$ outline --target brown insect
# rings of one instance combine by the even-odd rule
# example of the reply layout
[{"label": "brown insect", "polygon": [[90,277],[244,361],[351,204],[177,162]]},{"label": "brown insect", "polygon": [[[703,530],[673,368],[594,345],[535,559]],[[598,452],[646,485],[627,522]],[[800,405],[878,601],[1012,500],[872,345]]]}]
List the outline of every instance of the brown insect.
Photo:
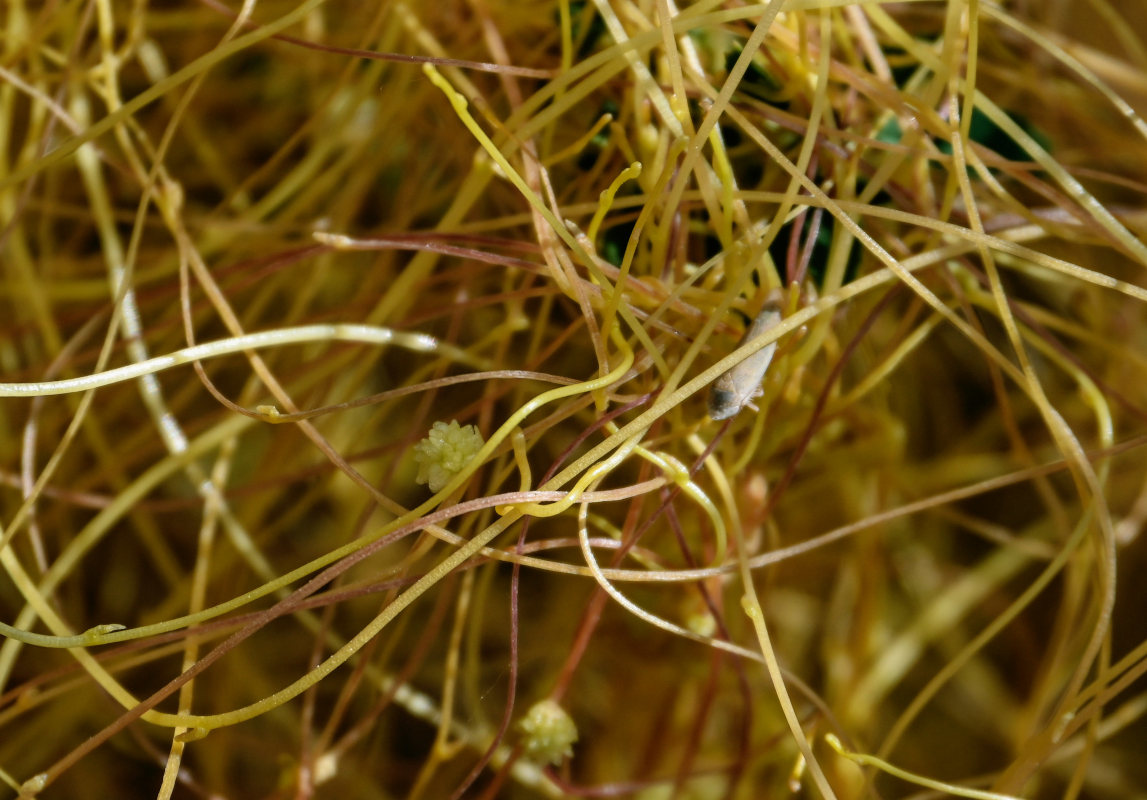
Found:
[{"label": "brown insect", "polygon": [[[758,411],[752,400],[764,393],[760,386],[776,350],[776,342],[762,348],[720,376],[711,388],[708,405],[709,415],[714,421],[732,418],[746,406]],[[772,308],[767,308],[758,314],[743,337],[741,345],[753,341],[781,320],[780,312]]]}]

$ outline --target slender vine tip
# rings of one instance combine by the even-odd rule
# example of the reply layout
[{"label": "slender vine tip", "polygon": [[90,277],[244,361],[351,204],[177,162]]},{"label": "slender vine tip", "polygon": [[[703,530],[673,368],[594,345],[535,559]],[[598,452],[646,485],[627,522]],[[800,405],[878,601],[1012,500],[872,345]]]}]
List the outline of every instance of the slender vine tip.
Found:
[{"label": "slender vine tip", "polygon": [[564,759],[573,755],[572,745],[578,740],[578,731],[572,717],[554,700],[546,699],[534,704],[517,726],[522,736],[522,743],[527,755],[537,762],[558,765]]},{"label": "slender vine tip", "polygon": [[433,424],[427,436],[414,447],[414,457],[420,468],[415,480],[421,484],[427,484],[432,492],[438,492],[459,472],[467,465],[484,444],[483,438],[474,425],[461,426],[455,419],[448,424],[440,421]]}]

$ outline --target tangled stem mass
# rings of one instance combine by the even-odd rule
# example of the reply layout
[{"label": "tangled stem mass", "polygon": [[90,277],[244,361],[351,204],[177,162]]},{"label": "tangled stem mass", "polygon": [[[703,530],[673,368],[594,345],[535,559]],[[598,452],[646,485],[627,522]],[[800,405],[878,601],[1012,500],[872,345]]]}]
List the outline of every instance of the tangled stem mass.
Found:
[{"label": "tangled stem mass", "polygon": [[1147,19],[1131,0],[840,2],[833,0],[453,0],[432,4],[279,1],[12,3],[5,5],[0,123],[0,755],[0,795],[56,797],[674,797],[901,797],[921,789],[967,797],[1129,797],[1143,795],[1147,595],[1137,576],[1147,519],[1147,92]]}]

